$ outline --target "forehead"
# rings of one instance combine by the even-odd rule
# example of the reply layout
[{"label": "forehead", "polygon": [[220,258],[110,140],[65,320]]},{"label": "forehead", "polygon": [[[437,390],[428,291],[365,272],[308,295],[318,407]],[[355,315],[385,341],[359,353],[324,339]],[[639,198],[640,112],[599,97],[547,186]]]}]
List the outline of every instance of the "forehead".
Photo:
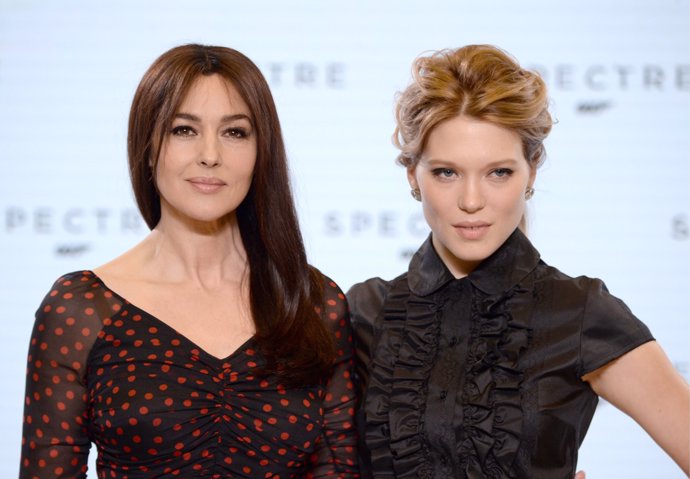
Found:
[{"label": "forehead", "polygon": [[229,80],[218,74],[200,75],[195,78],[182,98],[178,110],[183,110],[191,108],[204,109],[229,109],[249,115],[250,111],[248,106],[242,97],[236,86]]},{"label": "forehead", "polygon": [[494,161],[502,159],[524,159],[521,137],[515,132],[485,120],[480,120],[464,116],[456,116],[440,123],[432,129],[427,139],[422,155],[424,159],[463,160],[468,159]]}]

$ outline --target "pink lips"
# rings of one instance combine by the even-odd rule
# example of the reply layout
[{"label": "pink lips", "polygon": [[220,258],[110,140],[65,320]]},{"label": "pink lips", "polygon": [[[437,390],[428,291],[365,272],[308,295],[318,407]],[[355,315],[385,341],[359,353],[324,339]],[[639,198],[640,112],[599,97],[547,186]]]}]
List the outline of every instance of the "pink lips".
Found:
[{"label": "pink lips", "polygon": [[453,225],[456,230],[461,237],[467,240],[476,240],[480,239],[488,232],[490,225],[489,223],[478,221],[472,222],[461,222]]},{"label": "pink lips", "polygon": [[218,178],[208,177],[193,177],[186,180],[195,188],[199,191],[203,193],[213,193],[221,189],[226,183]]}]

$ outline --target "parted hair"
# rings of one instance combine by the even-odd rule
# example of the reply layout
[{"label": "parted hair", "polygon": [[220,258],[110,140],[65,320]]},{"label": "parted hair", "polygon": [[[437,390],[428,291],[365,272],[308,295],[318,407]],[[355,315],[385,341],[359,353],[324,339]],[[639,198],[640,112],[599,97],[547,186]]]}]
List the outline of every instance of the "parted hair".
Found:
[{"label": "parted hair", "polygon": [[491,45],[469,45],[456,49],[440,50],[429,55],[417,57],[412,67],[412,80],[408,87],[398,95],[395,112],[396,126],[393,136],[393,142],[400,150],[397,161],[405,167],[415,166],[420,158],[430,133],[437,124],[460,115],[489,122],[513,131],[521,138],[524,156],[532,168],[536,168],[543,162],[545,155],[544,140],[550,132],[553,122],[548,110],[547,88],[542,78],[536,73],[522,68],[514,58],[504,51]]},{"label": "parted hair", "polygon": [[257,372],[261,374],[278,374],[287,384],[304,385],[324,378],[331,369],[335,356],[334,340],[316,311],[323,308],[323,277],[308,264],[290,187],[286,152],[275,104],[267,82],[257,66],[241,52],[225,47],[190,44],[172,48],[157,58],[144,75],[135,93],[130,112],[127,141],[130,176],[137,204],[149,228],[153,229],[161,218],[160,198],[154,182],[154,174],[165,133],[171,127],[175,114],[194,81],[201,75],[220,75],[234,86],[249,108],[257,142],[257,155],[253,177],[248,193],[236,210],[242,241],[248,257],[250,306],[256,330],[255,338],[267,360],[266,366]]}]

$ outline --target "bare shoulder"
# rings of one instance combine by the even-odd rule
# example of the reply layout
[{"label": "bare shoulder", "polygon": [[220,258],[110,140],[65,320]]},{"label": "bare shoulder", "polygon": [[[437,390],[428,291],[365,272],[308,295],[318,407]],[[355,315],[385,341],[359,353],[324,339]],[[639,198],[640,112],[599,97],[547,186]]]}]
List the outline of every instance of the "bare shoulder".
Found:
[{"label": "bare shoulder", "polygon": [[151,256],[146,239],[115,258],[93,269],[94,274],[98,277],[105,286],[125,298],[132,299],[142,296],[146,297],[154,284],[159,283],[161,278],[156,281],[156,268],[151,265],[149,260]]}]

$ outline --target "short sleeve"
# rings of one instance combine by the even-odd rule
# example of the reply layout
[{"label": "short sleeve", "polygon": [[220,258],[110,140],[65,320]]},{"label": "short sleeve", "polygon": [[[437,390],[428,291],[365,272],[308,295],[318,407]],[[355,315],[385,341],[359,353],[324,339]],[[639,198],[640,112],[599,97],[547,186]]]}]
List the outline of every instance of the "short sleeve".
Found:
[{"label": "short sleeve", "polygon": [[357,432],[354,421],[355,408],[358,398],[353,382],[353,338],[345,295],[333,281],[325,279],[324,298],[325,307],[322,311],[322,316],[335,340],[336,358],[332,374],[327,383],[323,398],[323,435],[312,458],[313,466],[307,478],[324,478],[329,477],[347,479],[360,477],[357,455]]},{"label": "short sleeve", "polygon": [[354,340],[356,355],[356,373],[357,383],[360,388],[365,387],[369,374],[368,367],[372,356],[376,334],[376,322],[382,311],[383,305],[390,283],[380,278],[372,278],[364,282],[356,284],[347,292],[347,296],[354,335]]},{"label": "short sleeve", "polygon": [[[361,399],[363,400],[371,372],[371,363],[374,350],[379,334],[380,326],[379,322],[381,317],[383,306],[390,288],[390,282],[377,278],[373,278],[364,282],[356,284],[347,292],[347,296],[354,335],[355,355],[355,376],[354,381]],[[363,478],[374,477],[371,468],[371,460],[363,436],[361,436],[359,447],[360,468]],[[359,403],[356,417],[358,430],[365,431],[366,422],[363,405]]]},{"label": "short sleeve", "polygon": [[654,339],[650,331],[644,323],[638,319],[622,301],[609,293],[605,285],[601,280],[593,279],[589,285],[583,317],[580,351],[580,367],[579,376],[583,376],[601,367],[641,345]]}]

